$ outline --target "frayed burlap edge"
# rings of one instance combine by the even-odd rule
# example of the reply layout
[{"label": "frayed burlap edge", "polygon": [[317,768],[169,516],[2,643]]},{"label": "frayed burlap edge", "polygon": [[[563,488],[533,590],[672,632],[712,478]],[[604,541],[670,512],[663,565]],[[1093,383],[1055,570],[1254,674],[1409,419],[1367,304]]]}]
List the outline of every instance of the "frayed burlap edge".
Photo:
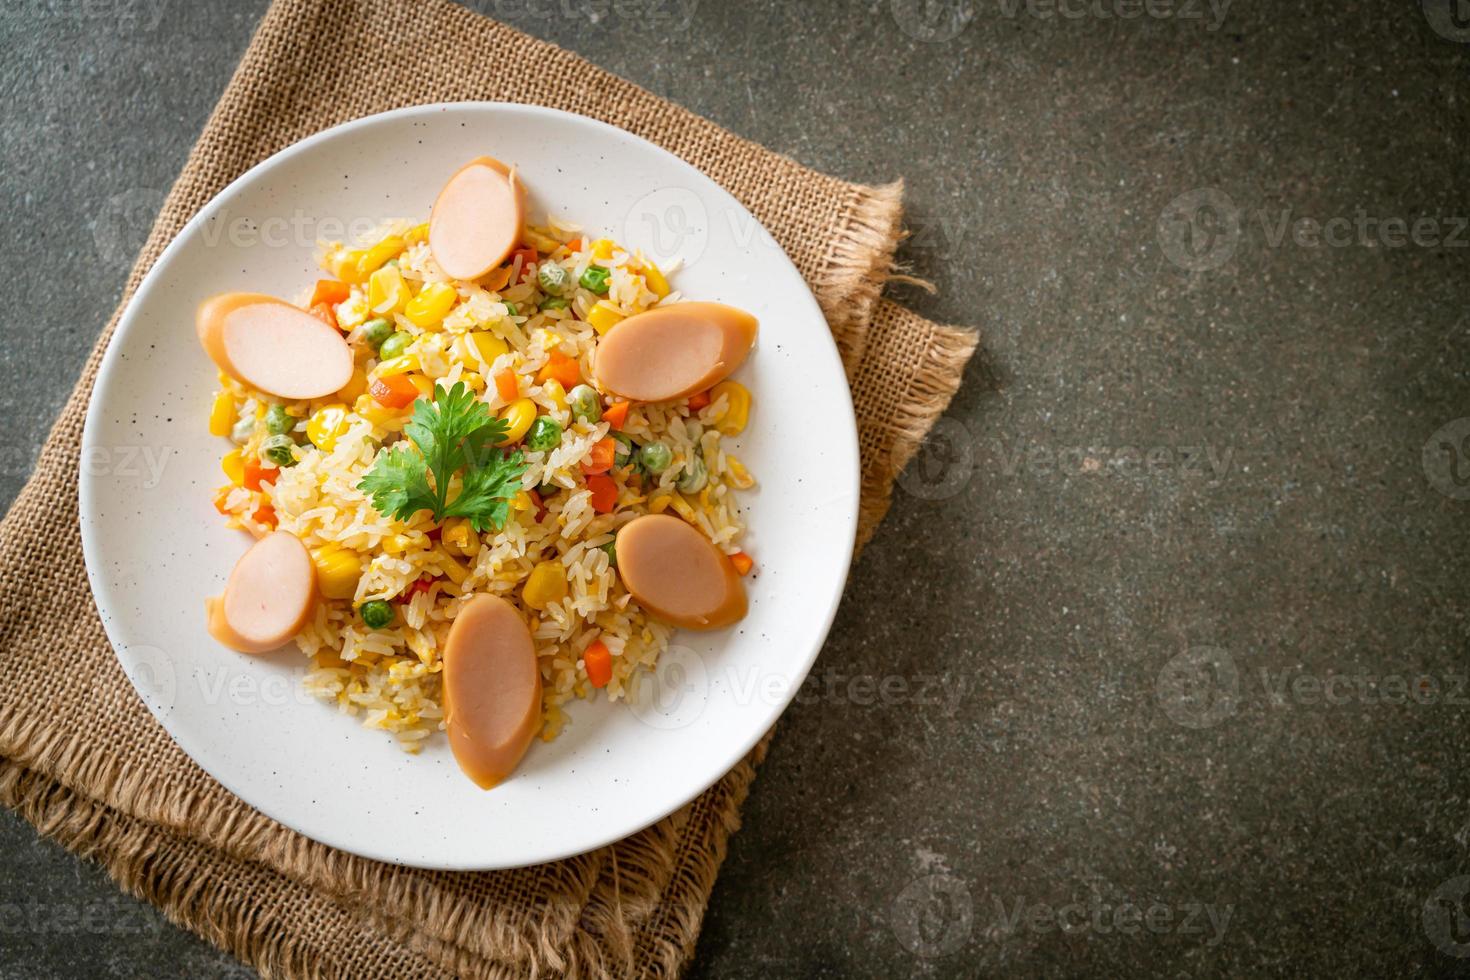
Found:
[{"label": "frayed burlap edge", "polygon": [[[813,290],[828,320],[843,363],[850,380],[858,368],[866,348],[873,313],[884,285],[893,273],[902,211],[903,182],[899,180],[882,186],[856,186],[826,255],[824,271],[813,284]],[[841,302],[833,302],[833,297],[841,297]]]},{"label": "frayed burlap edge", "polygon": [[[886,454],[865,455],[862,472],[857,545],[859,549],[870,539],[891,506],[894,483],[918,450],[933,425],[949,404],[963,380],[963,370],[978,345],[979,337],[975,331],[959,327],[921,321],[930,332],[927,342],[927,356],[911,365],[905,388],[912,400],[896,404],[892,417],[881,422],[892,442]],[[878,309],[873,332],[878,335],[886,327],[884,320],[900,308],[884,303]],[[866,358],[853,382],[856,387],[875,366]],[[866,423],[860,420],[860,439]],[[881,337],[873,342],[881,348]]]},{"label": "frayed burlap edge", "polygon": [[[562,963],[561,947],[572,941],[596,881],[592,880],[578,893],[578,900],[546,910],[537,936],[529,937],[495,907],[451,906],[438,891],[423,887],[419,878],[395,866],[369,861],[300,836],[252,809],[222,810],[181,785],[161,786],[152,773],[128,765],[122,758],[88,749],[81,735],[57,732],[38,717],[0,710],[0,756],[41,774],[68,790],[159,828],[163,832],[220,852],[236,860],[258,862],[337,902],[411,921],[433,939],[485,955],[510,964]],[[596,866],[607,858],[607,848],[541,866],[550,874],[575,884],[592,877]],[[656,876],[646,874],[618,882],[619,889],[642,909],[657,905]],[[639,834],[611,846],[637,848]]]},{"label": "frayed burlap edge", "polygon": [[[0,759],[0,802],[34,825],[40,833],[82,857],[98,862],[125,892],[160,908],[169,920],[254,966],[264,977],[301,978],[368,976],[368,971],[352,971],[347,949],[315,949],[301,942],[279,918],[284,910],[308,911],[319,921],[334,919],[333,930],[345,939],[364,930],[364,923],[262,866],[242,866],[248,876],[224,888],[218,879],[199,874],[199,864],[190,858],[208,855],[185,842],[167,838],[158,827],[135,820],[25,768]],[[373,975],[415,980],[447,976],[406,943]]]}]

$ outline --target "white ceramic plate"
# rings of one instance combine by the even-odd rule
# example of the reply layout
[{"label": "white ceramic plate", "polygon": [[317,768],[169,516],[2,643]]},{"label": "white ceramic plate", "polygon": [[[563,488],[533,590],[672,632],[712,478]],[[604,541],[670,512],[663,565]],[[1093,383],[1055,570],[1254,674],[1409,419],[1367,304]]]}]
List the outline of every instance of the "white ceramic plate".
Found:
[{"label": "white ceramic plate", "polygon": [[[534,107],[476,103],[417,107],[359,120],[304,140],[246,173],[203,209],[167,248],[127,308],[103,362],[84,431],[80,482],[81,530],[93,594],[118,657],[149,709],[193,760],[246,802],[308,837],[370,858],[423,867],[469,870],[524,866],[584,852],[638,831],[687,802],[727,772],[760,738],[799,689],[830,627],[850,563],[858,503],[858,451],[853,411],[838,356],[816,302],[788,258],[744,207],[700,172],[647,141],[586,118]],[[395,216],[424,220],[441,185],[462,162],[484,153],[515,164],[531,190],[533,217],[551,211],[661,259],[681,255],[687,265],[672,280],[687,298],[727,302],[751,310],[762,323],[758,347],[737,376],[752,390],[755,408],[737,450],[761,482],[742,498],[759,574],[749,579],[750,615],[737,627],[707,635],[681,631],[638,705],[578,702],[560,738],[534,744],[513,778],[489,793],[460,775],[441,733],[418,757],[402,753],[388,736],[298,692],[306,660],[292,647],[262,658],[221,648],[205,631],[204,598],[217,593],[250,539],[223,526],[210,501],[226,442],[205,431],[216,371],[194,338],[193,311],[210,294],[239,289],[297,298],[316,277],[315,241],[354,234]]]}]

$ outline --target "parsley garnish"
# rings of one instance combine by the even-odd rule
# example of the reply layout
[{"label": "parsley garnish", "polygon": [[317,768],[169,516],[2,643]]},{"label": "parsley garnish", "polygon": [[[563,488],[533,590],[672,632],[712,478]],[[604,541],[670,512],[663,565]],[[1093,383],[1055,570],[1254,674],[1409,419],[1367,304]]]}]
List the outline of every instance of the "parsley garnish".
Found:
[{"label": "parsley garnish", "polygon": [[[375,508],[384,515],[406,521],[420,510],[430,510],[436,523],[450,517],[466,518],[477,532],[502,528],[509,516],[508,499],[518,492],[525,465],[521,451],[507,452],[494,447],[507,433],[506,421],[492,416],[485,404],[477,400],[463,383],[458,382],[449,390],[437,385],[434,401],[420,398],[414,402],[414,417],[403,430],[417,448],[402,443],[380,454],[357,488],[370,496]],[[459,492],[452,500],[448,498],[452,476],[462,470]]]}]

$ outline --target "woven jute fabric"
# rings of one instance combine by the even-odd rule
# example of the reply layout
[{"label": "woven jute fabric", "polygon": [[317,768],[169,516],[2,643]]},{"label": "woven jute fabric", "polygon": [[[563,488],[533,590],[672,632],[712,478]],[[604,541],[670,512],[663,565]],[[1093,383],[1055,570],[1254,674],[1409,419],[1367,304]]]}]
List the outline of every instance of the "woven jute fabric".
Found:
[{"label": "woven jute fabric", "polygon": [[[111,653],[86,584],[79,536],[76,478],[83,418],[102,353],[118,318],[114,313],[41,453],[35,472],[0,527],[0,801],[69,848],[102,864],[122,887],[161,907],[174,920],[272,976],[394,977],[677,976],[690,956],[713,882],[766,742],[695,801],[641,833],[589,854],[523,870],[469,874],[420,871],[371,862],[310,841],[259,814],[218,785],[180,751],[147,712]],[[964,330],[933,324],[879,297],[898,237],[900,188],[858,186],[813,172],[555,48],[441,0],[281,0],[270,10],[173,189],[129,278],[123,302],[186,220],[241,172],[278,150],[330,125],[404,105],[472,99],[535,102],[603,119],[664,146],[716,179],[758,217],[792,258],[821,303],[847,367],[860,429],[862,472],[860,543],[870,535],[887,507],[892,482],[953,394],[976,339]],[[431,57],[403,58],[405,29]]]}]

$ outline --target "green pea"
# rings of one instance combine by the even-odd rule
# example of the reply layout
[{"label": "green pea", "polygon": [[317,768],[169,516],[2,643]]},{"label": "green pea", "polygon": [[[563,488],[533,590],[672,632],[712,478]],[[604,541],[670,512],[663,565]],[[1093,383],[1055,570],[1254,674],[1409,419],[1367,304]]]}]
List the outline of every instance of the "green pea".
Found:
[{"label": "green pea", "polygon": [[288,435],[278,434],[269,437],[261,443],[259,454],[262,460],[268,460],[283,468],[289,467],[296,464],[295,443]]},{"label": "green pea", "polygon": [[554,418],[546,415],[537,417],[530,427],[525,440],[526,448],[536,451],[544,451],[549,450],[559,445],[562,437],[562,427]]},{"label": "green pea", "polygon": [[621,432],[611,432],[611,436],[616,442],[614,465],[620,468],[627,465],[637,451],[637,447],[630,437]]},{"label": "green pea", "polygon": [[610,566],[615,569],[617,566],[616,540],[607,543],[600,548],[607,554]]},{"label": "green pea", "polygon": [[553,261],[547,260],[540,264],[537,275],[538,283],[543,291],[554,296],[560,296],[566,292],[570,284],[570,275],[562,266]]},{"label": "green pea", "polygon": [[382,341],[378,351],[380,360],[387,360],[404,354],[407,348],[414,340],[413,335],[405,331],[399,331],[392,334]]},{"label": "green pea", "polygon": [[361,339],[375,350],[380,349],[382,345],[395,331],[392,323],[387,318],[377,318],[367,322],[362,326]]},{"label": "green pea", "polygon": [[395,610],[389,602],[384,600],[370,600],[359,607],[358,611],[363,623],[371,629],[382,629],[390,625],[395,617]]},{"label": "green pea", "polygon": [[601,399],[593,388],[584,384],[579,384],[572,389],[567,396],[569,407],[576,418],[592,423],[600,421],[602,414]]},{"label": "green pea", "polygon": [[265,417],[265,423],[267,431],[270,435],[282,435],[291,431],[294,427],[297,420],[287,412],[283,405],[273,404],[267,411]]},{"label": "green pea", "polygon": [[570,302],[566,299],[561,297],[551,297],[542,302],[541,307],[542,310],[556,310],[568,308]]},{"label": "green pea", "polygon": [[695,456],[684,464],[683,471],[676,481],[676,488],[683,493],[696,493],[705,487],[708,477],[706,464],[702,458]]},{"label": "green pea", "polygon": [[608,292],[611,274],[608,269],[591,264],[582,274],[579,279],[580,286],[600,295]]},{"label": "green pea", "polygon": [[515,303],[507,302],[504,304],[507,310],[507,316],[519,316],[518,306]]},{"label": "green pea", "polygon": [[668,468],[672,461],[672,454],[670,449],[661,442],[651,442],[644,445],[639,452],[639,458],[644,467],[652,474],[660,474]]},{"label": "green pea", "polygon": [[544,501],[557,493],[562,488],[558,485],[553,483],[540,484],[536,489],[537,494]]}]

